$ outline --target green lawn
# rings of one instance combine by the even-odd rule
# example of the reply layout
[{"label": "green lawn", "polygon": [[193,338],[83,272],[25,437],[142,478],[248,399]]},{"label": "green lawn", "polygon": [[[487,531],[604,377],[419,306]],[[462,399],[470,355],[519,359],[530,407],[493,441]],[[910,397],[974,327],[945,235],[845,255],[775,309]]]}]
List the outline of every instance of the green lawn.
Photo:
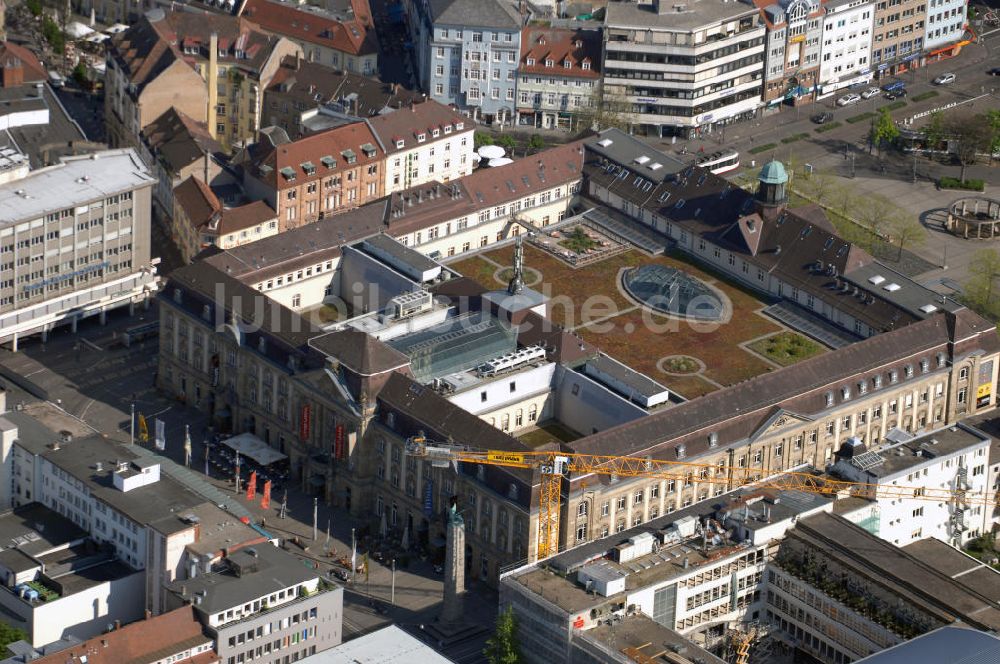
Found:
[{"label": "green lawn", "polygon": [[940,93],[934,90],[930,90],[923,93],[913,96],[912,99],[913,102],[918,102],[933,98],[938,96]]},{"label": "green lawn", "polygon": [[784,331],[756,341],[748,346],[753,350],[782,366],[788,366],[809,358],[824,352],[823,347],[810,339],[794,332]]}]

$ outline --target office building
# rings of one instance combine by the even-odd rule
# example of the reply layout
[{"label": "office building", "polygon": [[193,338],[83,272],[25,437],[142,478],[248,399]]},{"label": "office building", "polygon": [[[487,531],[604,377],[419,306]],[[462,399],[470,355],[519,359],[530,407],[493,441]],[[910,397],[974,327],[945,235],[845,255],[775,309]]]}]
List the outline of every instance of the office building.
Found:
[{"label": "office building", "polygon": [[875,1],[871,63],[879,79],[904,73],[921,66],[924,43],[928,4],[927,0],[879,0]]},{"label": "office building", "polygon": [[105,317],[108,310],[145,303],[156,289],[158,281],[155,264],[150,255],[151,191],[156,182],[134,150],[111,150],[87,156],[66,157],[57,165],[32,171],[23,178],[0,184],[0,244],[2,248],[4,280],[0,284],[0,341],[9,342],[15,351],[20,338],[40,332],[44,338],[53,326],[69,324],[75,331],[79,319],[92,316]]},{"label": "office building", "polygon": [[619,116],[621,121],[649,135],[663,136],[700,137],[719,129],[729,122],[754,116],[760,107],[764,81],[765,28],[754,7],[722,0],[694,0],[690,2],[655,1],[651,3],[608,2],[604,34],[602,103]]}]

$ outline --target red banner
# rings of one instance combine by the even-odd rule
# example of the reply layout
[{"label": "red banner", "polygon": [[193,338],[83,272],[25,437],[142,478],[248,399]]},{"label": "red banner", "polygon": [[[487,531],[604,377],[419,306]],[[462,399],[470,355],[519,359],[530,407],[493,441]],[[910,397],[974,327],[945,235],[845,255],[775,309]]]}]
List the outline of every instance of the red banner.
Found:
[{"label": "red banner", "polygon": [[250,501],[254,500],[256,495],[257,477],[256,471],[252,471],[249,478],[247,485],[246,492],[246,498]]},{"label": "red banner", "polygon": [[265,510],[269,509],[270,504],[271,492],[271,481],[267,480],[264,485],[263,491],[263,495],[261,503],[261,508]]},{"label": "red banner", "polygon": [[300,416],[300,430],[299,434],[301,439],[304,441],[308,440],[310,432],[311,418],[311,407],[309,403],[302,406]]},{"label": "red banner", "polygon": [[343,459],[345,455],[345,432],[343,424],[338,424],[335,428],[335,459]]}]

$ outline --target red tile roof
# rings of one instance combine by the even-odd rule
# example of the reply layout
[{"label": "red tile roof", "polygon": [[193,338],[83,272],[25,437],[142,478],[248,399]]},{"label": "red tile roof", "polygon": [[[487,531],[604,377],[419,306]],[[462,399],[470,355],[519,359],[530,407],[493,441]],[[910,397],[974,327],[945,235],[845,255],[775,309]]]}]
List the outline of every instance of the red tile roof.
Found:
[{"label": "red tile roof", "polygon": [[[591,30],[560,28],[541,28],[528,26],[522,32],[520,62],[519,72],[524,73],[543,74],[547,76],[565,76],[597,79],[600,75],[601,33],[597,30]],[[548,59],[552,62],[552,66],[545,66]],[[586,62],[588,69],[582,68]],[[568,60],[570,67],[565,67]]]},{"label": "red tile roof", "polygon": [[175,206],[181,207],[195,229],[199,229],[213,220],[222,212],[222,204],[208,186],[202,180],[192,175],[174,189],[174,198]]},{"label": "red tile roof", "polygon": [[[432,100],[418,102],[393,112],[375,116],[369,119],[370,125],[385,147],[388,155],[399,151],[411,149],[420,144],[428,144],[464,132],[472,133],[473,124],[454,109]],[[395,147],[400,140],[403,145],[402,149]],[[423,142],[417,139],[420,135],[424,136]],[[438,135],[434,136],[436,130]]]},{"label": "red tile roof", "polygon": [[[69,648],[35,660],[35,664],[64,664],[69,661],[79,662],[82,655],[89,664],[147,664],[184,652],[196,646],[212,642],[211,637],[205,635],[192,607],[188,605],[173,611],[130,624],[111,632],[100,635]],[[175,661],[184,664],[209,664],[220,660],[213,650],[195,656]]]},{"label": "red tile roof", "polygon": [[23,83],[34,82],[47,80],[47,73],[34,53],[25,47],[8,42],[0,42],[0,68],[15,67],[19,64],[23,67]]},{"label": "red tile roof", "polygon": [[298,41],[308,42],[354,55],[367,55],[377,53],[378,47],[374,31],[365,21],[357,19],[345,21],[339,21],[333,18],[300,10],[293,6],[265,0],[247,0],[244,6],[242,15],[256,23],[265,30]]},{"label": "red tile roof", "polygon": [[[348,168],[380,161],[385,158],[385,153],[368,124],[362,121],[341,126],[271,148],[254,160],[253,167],[256,177],[266,184],[281,189],[326,177]],[[348,164],[345,154],[349,150],[355,157],[355,164]],[[375,151],[368,157],[362,149],[367,144]],[[332,165],[323,162],[332,158]],[[282,171],[295,178],[290,179]],[[307,172],[311,164],[312,172]]]},{"label": "red tile roof", "polygon": [[277,218],[276,212],[264,201],[256,201],[251,203],[237,207],[223,209],[221,219],[216,231],[219,235],[223,235],[250,228]]}]

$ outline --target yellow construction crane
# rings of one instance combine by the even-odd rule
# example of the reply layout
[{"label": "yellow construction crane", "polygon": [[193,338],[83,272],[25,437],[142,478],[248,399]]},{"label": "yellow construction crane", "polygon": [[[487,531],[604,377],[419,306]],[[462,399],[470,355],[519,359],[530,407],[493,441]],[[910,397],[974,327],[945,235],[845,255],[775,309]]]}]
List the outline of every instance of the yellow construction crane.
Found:
[{"label": "yellow construction crane", "polygon": [[882,498],[950,502],[957,502],[962,507],[990,504],[988,495],[971,491],[960,479],[956,488],[939,488],[868,484],[831,479],[807,472],[787,471],[765,478],[759,477],[760,469],[639,457],[570,453],[558,451],[511,451],[480,449],[443,442],[428,441],[422,433],[406,440],[406,454],[429,461],[433,466],[444,467],[456,462],[538,470],[541,476],[537,557],[541,560],[558,552],[561,498],[561,480],[568,473],[606,475],[619,478],[632,477],[671,479],[679,482],[720,485],[730,490],[746,486],[764,489],[796,490],[819,495],[850,495],[870,499]]}]

